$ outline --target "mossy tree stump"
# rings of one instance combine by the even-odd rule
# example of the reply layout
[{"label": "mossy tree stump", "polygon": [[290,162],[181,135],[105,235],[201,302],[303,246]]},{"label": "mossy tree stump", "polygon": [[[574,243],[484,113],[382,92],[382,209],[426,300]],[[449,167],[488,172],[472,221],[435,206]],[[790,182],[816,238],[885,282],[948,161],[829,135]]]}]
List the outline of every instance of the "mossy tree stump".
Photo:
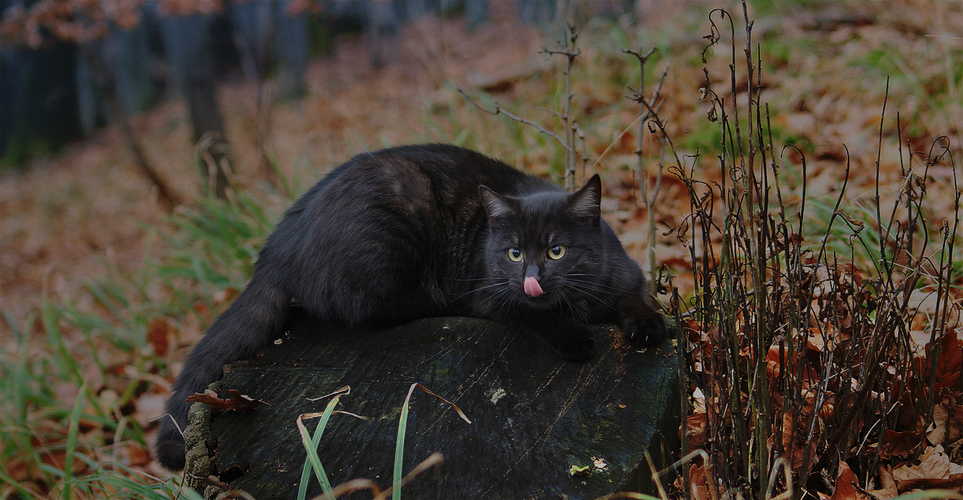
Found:
[{"label": "mossy tree stump", "polygon": [[[665,466],[678,438],[679,412],[677,362],[669,343],[642,349],[625,340],[613,327],[597,327],[595,353],[591,362],[564,362],[540,339],[489,321],[458,317],[430,318],[383,330],[358,330],[322,324],[306,318],[293,319],[285,335],[258,358],[232,363],[216,386],[225,392],[230,389],[271,404],[246,412],[214,411],[199,402],[191,409],[191,425],[187,433],[187,471],[195,488],[202,491],[209,476],[261,499],[295,497],[306,453],[295,423],[300,414],[323,411],[328,400],[308,401],[349,385],[352,393],[341,398],[341,410],[369,417],[367,421],[340,414],[331,416],[317,452],[333,486],[357,478],[371,479],[386,489],[391,483],[399,415],[410,385],[417,382],[460,407],[473,423],[464,422],[447,404],[417,389],[412,397],[403,460],[405,474],[435,451],[444,454],[444,462],[423,472],[401,490],[407,498],[591,498],[619,491],[654,492],[644,454],[649,450],[658,465]],[[308,499],[321,491],[312,474]],[[588,466],[587,475],[572,475],[572,466]],[[346,498],[371,498],[369,492],[353,493]],[[221,491],[207,486],[208,498]],[[317,420],[309,420],[307,426],[313,433]]]}]

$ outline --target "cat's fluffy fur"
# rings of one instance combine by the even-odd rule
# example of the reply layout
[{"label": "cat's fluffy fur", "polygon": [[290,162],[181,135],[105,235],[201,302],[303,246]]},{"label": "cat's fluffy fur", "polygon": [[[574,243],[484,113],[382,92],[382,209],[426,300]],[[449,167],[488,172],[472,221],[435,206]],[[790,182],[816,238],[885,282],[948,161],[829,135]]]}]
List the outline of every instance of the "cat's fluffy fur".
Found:
[{"label": "cat's fluffy fur", "polygon": [[[637,264],[629,258],[612,230],[600,217],[600,182],[596,175],[577,193],[569,194],[554,185],[478,153],[450,145],[404,146],[356,156],[323,178],[288,210],[262,249],[252,279],[233,305],[216,320],[189,356],[166,409],[182,428],[186,425],[187,398],[221,377],[224,364],[255,355],[280,334],[293,300],[319,319],[350,325],[389,325],[437,315],[465,315],[492,319],[539,334],[565,359],[588,360],[593,344],[588,323],[618,323],[629,337],[645,343],[657,342],[666,334],[662,316],[653,309],[645,280]],[[165,418],[156,446],[161,464],[174,470],[184,467],[184,442],[174,422]]]}]

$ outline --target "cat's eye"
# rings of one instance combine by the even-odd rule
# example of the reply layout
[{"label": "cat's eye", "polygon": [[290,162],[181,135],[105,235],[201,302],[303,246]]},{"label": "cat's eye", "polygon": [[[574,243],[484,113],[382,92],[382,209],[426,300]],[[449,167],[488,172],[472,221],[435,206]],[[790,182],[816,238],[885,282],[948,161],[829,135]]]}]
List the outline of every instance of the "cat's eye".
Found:
[{"label": "cat's eye", "polygon": [[554,245],[549,249],[548,254],[549,257],[554,260],[559,260],[565,255],[566,251],[566,247],[561,245]]},{"label": "cat's eye", "polygon": [[512,248],[508,250],[509,259],[515,262],[521,262],[524,257],[524,253],[520,249],[516,248]]}]

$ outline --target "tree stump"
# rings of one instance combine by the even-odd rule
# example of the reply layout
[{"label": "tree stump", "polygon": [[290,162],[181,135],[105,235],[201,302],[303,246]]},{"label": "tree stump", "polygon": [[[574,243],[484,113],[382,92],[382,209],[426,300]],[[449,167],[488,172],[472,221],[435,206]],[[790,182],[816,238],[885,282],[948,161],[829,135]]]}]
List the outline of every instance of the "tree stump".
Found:
[{"label": "tree stump", "polygon": [[[329,419],[317,452],[333,486],[357,478],[371,479],[383,488],[391,487],[399,417],[410,386],[417,382],[460,407],[473,423],[464,422],[447,403],[416,389],[411,399],[403,459],[405,474],[435,451],[444,454],[444,462],[421,473],[401,489],[407,499],[593,498],[618,491],[655,492],[644,455],[648,450],[659,468],[669,464],[678,442],[680,387],[675,353],[667,339],[661,346],[641,348],[626,341],[616,328],[595,327],[596,351],[591,362],[563,362],[541,339],[487,320],[458,317],[427,318],[394,328],[365,330],[337,327],[301,317],[291,321],[285,335],[259,357],[227,365],[224,378],[213,386],[226,391],[231,389],[268,403],[246,412],[216,411],[199,402],[192,407],[187,435],[187,475],[194,488],[211,498],[224,488],[211,487],[211,476],[258,499],[295,498],[306,453],[295,422],[300,414],[323,411],[329,400],[308,401],[349,385],[352,392],[340,399],[340,410],[369,417],[368,421],[337,413]],[[322,492],[312,473],[308,499]],[[356,492],[343,498],[372,498],[369,492]],[[307,420],[305,425],[313,433],[318,420]]]}]

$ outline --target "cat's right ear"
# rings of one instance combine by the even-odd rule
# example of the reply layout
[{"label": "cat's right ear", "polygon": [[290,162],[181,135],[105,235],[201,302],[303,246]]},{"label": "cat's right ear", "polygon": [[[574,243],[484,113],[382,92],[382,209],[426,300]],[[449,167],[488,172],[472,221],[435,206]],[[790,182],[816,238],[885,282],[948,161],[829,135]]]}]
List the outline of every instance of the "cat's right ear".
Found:
[{"label": "cat's right ear", "polygon": [[515,212],[506,200],[486,186],[480,184],[479,189],[479,194],[483,205],[489,218],[489,220],[493,222],[510,215]]},{"label": "cat's right ear", "polygon": [[601,197],[601,182],[598,174],[594,174],[581,189],[571,195],[570,200],[570,209],[575,215],[592,219],[596,225],[601,215],[600,203]]}]

